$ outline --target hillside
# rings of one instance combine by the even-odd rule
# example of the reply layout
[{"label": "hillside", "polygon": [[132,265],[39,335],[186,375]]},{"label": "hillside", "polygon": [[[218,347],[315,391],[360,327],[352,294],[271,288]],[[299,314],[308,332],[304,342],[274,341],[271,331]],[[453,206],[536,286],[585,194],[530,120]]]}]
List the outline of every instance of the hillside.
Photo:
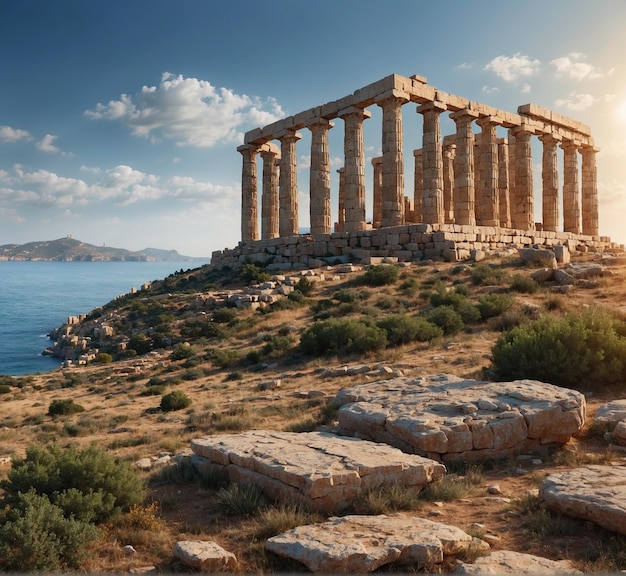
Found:
[{"label": "hillside", "polygon": [[[251,264],[236,271],[219,272],[206,267],[175,274],[93,311],[71,329],[72,345],[61,345],[61,328],[57,353],[90,360],[88,364],[17,379],[4,378],[3,412],[0,418],[0,456],[23,456],[30,442],[88,445],[93,441],[117,457],[130,462],[188,450],[191,438],[258,428],[288,431],[304,431],[334,426],[333,398],[341,388],[371,381],[362,367],[410,376],[444,373],[475,379],[494,378],[493,346],[502,332],[547,317],[562,318],[571,313],[598,307],[624,319],[626,264],[623,258],[606,258],[607,274],[578,281],[567,291],[552,283],[537,283],[529,277],[537,271],[514,256],[500,256],[478,263],[429,262],[407,266],[374,266],[375,276],[365,267],[342,266],[275,277]],[[493,548],[528,552],[555,559],[570,558],[580,570],[599,572],[626,568],[626,539],[579,521],[561,519],[541,511],[531,495],[546,474],[585,462],[622,462],[622,454],[610,450],[606,441],[591,429],[590,419],[582,432],[564,447],[547,452],[524,475],[516,458],[476,465],[477,486],[461,494],[440,497],[441,502],[422,500],[407,513],[423,517],[439,515],[441,521],[490,535]],[[142,522],[119,521],[107,527],[82,567],[89,572],[126,571],[152,565],[164,573],[183,570],[171,557],[173,543],[179,540],[213,540],[237,555],[240,572],[295,572],[303,569],[262,551],[264,537],[312,519],[310,515],[290,513],[283,508],[246,513],[226,512],[219,487],[177,467],[141,472],[151,484]],[[431,311],[440,309],[442,331],[421,340],[400,338],[369,349],[359,348],[359,338],[316,350],[301,346],[302,336],[319,322],[355,320],[360,329],[390,324],[386,320],[411,317],[435,318]],[[586,391],[589,420],[600,403],[624,393],[618,387]],[[179,390],[191,403],[172,412],[161,409],[162,397]],[[83,409],[79,413],[50,416],[50,403],[72,400]],[[277,281],[284,289],[282,298],[260,298]],[[507,502],[484,499],[488,486],[496,486]],[[451,307],[459,312],[460,324],[450,324]],[[129,558],[122,547],[131,543],[138,553]],[[578,256],[580,264],[594,262],[594,255]],[[0,470],[0,476],[9,470],[8,461]],[[452,572],[454,563],[438,569]],[[281,528],[274,526],[278,514]]]},{"label": "hillside", "polygon": [[23,244],[8,244],[0,246],[0,260],[25,261],[182,261],[206,261],[206,259],[189,257],[181,255],[175,250],[162,250],[150,248],[140,251],[131,251],[119,248],[92,245],[72,238],[68,237],[50,241],[40,241]]}]

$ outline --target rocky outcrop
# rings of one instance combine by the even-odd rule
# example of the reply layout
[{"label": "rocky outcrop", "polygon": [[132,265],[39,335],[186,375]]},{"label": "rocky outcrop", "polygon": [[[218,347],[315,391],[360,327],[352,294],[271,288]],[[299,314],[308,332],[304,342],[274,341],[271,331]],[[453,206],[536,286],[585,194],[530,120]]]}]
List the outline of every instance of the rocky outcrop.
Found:
[{"label": "rocky outcrop", "polygon": [[421,489],[432,481],[440,479],[445,473],[445,467],[439,463],[421,456],[406,454],[393,447],[357,439],[341,437],[322,432],[294,433],[255,430],[238,434],[220,435],[192,440],[191,447],[196,456],[193,461],[198,468],[216,466],[233,481],[258,485],[269,497],[283,501],[297,502],[303,499],[313,509],[331,513],[345,509],[363,490],[383,484],[396,484]]},{"label": "rocky outcrop", "polygon": [[340,407],[338,414],[339,427],[342,434],[389,444],[409,453],[413,453],[439,460],[459,460],[499,458],[536,451],[546,444],[567,442],[584,425],[586,405],[584,396],[579,392],[532,380],[522,380],[510,382],[486,382],[462,379],[452,375],[440,374],[413,379],[398,378],[341,389],[334,400]]},{"label": "rocky outcrop", "polygon": [[184,564],[199,571],[207,573],[213,573],[232,569],[236,566],[237,562],[235,555],[225,550],[214,542],[197,540],[193,541],[179,541],[174,545],[173,556]]},{"label": "rocky outcrop", "polygon": [[269,539],[266,543],[266,549],[279,555],[296,560],[315,573],[367,573],[391,563],[430,569],[443,562],[445,555],[454,554],[473,546],[480,550],[489,550],[489,545],[471,536],[458,528],[425,519],[401,515],[393,516],[348,516],[330,519],[326,522],[312,525],[301,526]]},{"label": "rocky outcrop", "polygon": [[598,465],[591,465],[583,467],[549,475],[541,484],[539,495],[547,508],[560,513],[591,521],[608,530],[626,534],[626,467],[622,466]]},{"label": "rocky outcrop", "polygon": [[479,557],[473,564],[462,563],[453,575],[490,576],[496,575],[503,576],[509,575],[514,576],[522,575],[535,576],[550,576],[572,574],[582,574],[582,572],[575,570],[570,561],[555,561],[533,555],[510,551],[495,551],[485,556]]}]

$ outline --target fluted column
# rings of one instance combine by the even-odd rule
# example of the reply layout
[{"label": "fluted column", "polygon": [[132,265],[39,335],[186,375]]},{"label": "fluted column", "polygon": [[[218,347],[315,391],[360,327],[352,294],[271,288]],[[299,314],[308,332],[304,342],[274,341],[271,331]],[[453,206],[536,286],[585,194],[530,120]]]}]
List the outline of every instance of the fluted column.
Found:
[{"label": "fluted column", "polygon": [[510,210],[510,227],[513,227],[513,206],[516,200],[516,174],[515,170],[516,158],[515,145],[516,141],[514,131],[514,127],[508,130],[508,147],[509,166],[508,170],[509,182],[509,197],[511,209]]},{"label": "fluted column", "polygon": [[498,150],[496,128],[497,124],[492,117],[487,116],[477,120],[477,124],[481,127],[481,141],[480,146],[481,154],[480,161],[481,197],[477,200],[481,205],[480,213],[482,219],[476,223],[485,226],[499,226],[499,200],[498,177],[499,172],[498,163]]},{"label": "fluted column", "polygon": [[533,184],[531,138],[532,132],[522,125],[514,130],[515,140],[515,177],[514,196],[511,206],[512,216],[512,227],[521,230],[534,230],[534,225]]},{"label": "fluted column", "polygon": [[330,232],[331,226],[330,195],[330,161],[328,139],[328,132],[335,125],[322,117],[307,126],[312,133],[311,146],[310,189],[310,226],[311,234],[326,234]]},{"label": "fluted column", "polygon": [[338,205],[338,213],[337,232],[343,232],[345,228],[345,169],[343,167],[337,170],[339,177]]},{"label": "fluted column", "polygon": [[499,200],[499,212],[500,226],[506,228],[511,228],[510,198],[510,182],[509,153],[509,146],[506,138],[500,138],[498,141],[498,178]]},{"label": "fluted column", "polygon": [[440,113],[446,110],[446,106],[442,102],[434,101],[418,106],[417,111],[423,115],[423,164],[424,178],[423,211],[423,222],[429,224],[444,223],[443,188],[443,166],[442,143],[440,124]]},{"label": "fluted column", "polygon": [[381,227],[383,215],[383,205],[382,182],[382,157],[372,158],[371,162],[373,167],[373,219],[372,224],[373,228],[377,228]]},{"label": "fluted column", "polygon": [[424,189],[423,184],[423,152],[421,148],[413,151],[414,157],[414,216],[414,221],[417,223],[423,223],[423,193]]},{"label": "fluted column", "polygon": [[278,178],[277,161],[280,156],[278,148],[272,144],[266,144],[261,149],[261,155],[263,162],[262,196],[261,203],[261,238],[266,239],[275,238],[279,236],[279,210],[278,187]]},{"label": "fluted column", "polygon": [[475,212],[474,161],[474,140],[472,128],[472,122],[479,114],[469,109],[463,109],[449,115],[456,125],[456,145],[454,165],[454,189],[453,193],[455,224],[476,225]]},{"label": "fluted column", "polygon": [[376,102],[382,109],[382,227],[402,225],[404,219],[404,173],[403,140],[402,106],[409,101],[409,95],[395,90],[376,98]]},{"label": "fluted column", "polygon": [[242,174],[242,203],[241,228],[242,242],[258,240],[258,203],[257,180],[257,170],[256,155],[259,147],[255,145],[243,145],[236,148],[243,155]]},{"label": "fluted column", "polygon": [[598,201],[597,176],[596,155],[599,149],[593,146],[585,146],[580,149],[582,156],[582,233],[591,236],[597,236],[599,233],[599,212]]},{"label": "fluted column", "polygon": [[444,219],[445,223],[454,223],[454,202],[453,198],[454,186],[454,161],[456,145],[448,140],[449,137],[444,138],[443,153],[443,192],[444,214]]},{"label": "fluted column", "polygon": [[286,130],[276,136],[281,144],[280,175],[279,176],[279,234],[281,237],[298,235],[298,197],[297,174],[297,162],[296,143],[301,137],[301,135],[292,130]]},{"label": "fluted column", "polygon": [[564,154],[563,158],[564,168],[563,193],[563,219],[564,231],[578,234],[581,232],[580,221],[580,192],[578,180],[578,148],[577,144],[571,141],[566,141],[561,144]]},{"label": "fluted column", "polygon": [[345,165],[345,224],[344,229],[348,232],[366,229],[365,184],[364,162],[363,121],[372,115],[367,111],[354,106],[340,111],[339,116],[345,121],[344,147]]},{"label": "fluted column", "polygon": [[551,133],[538,137],[543,144],[542,163],[542,210],[543,230],[548,231],[558,231],[559,221],[559,183],[558,166],[557,145],[558,141]]}]

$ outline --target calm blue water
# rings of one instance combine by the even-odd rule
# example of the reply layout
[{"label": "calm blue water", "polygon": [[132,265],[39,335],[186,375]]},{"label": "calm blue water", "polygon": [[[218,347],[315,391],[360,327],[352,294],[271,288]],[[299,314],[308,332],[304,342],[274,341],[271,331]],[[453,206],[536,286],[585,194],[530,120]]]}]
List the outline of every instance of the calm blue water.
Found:
[{"label": "calm blue water", "polygon": [[199,267],[202,263],[178,262],[0,262],[0,374],[20,375],[48,371],[57,367],[59,362],[40,353],[51,343],[45,334],[64,323],[68,316],[88,313],[94,308],[105,304],[117,296],[129,292],[133,287],[140,288],[145,282],[161,279],[178,270]]}]

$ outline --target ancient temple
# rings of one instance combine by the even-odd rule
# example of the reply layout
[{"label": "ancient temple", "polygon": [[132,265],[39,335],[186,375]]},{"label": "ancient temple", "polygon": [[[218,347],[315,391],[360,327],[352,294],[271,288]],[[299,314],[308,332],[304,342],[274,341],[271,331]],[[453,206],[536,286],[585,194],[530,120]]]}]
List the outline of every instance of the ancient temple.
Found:
[{"label": "ancient temple", "polygon": [[[393,74],[341,98],[246,133],[243,145],[237,149],[242,155],[242,239],[239,252],[215,253],[219,261],[269,252],[280,257],[281,245],[314,245],[298,255],[291,248],[288,262],[303,262],[301,256],[346,253],[343,238],[351,249],[370,248],[373,243],[354,239],[376,237],[386,233],[402,236],[407,242],[393,245],[377,242],[376,255],[414,259],[436,255],[462,260],[468,248],[483,244],[498,245],[557,244],[568,240],[571,245],[602,250],[611,240],[599,237],[596,155],[597,151],[588,126],[535,104],[521,105],[515,114],[438,90],[419,76],[405,77]],[[373,159],[373,217],[366,221],[366,192],[363,124],[372,115],[366,108],[379,105],[382,112],[381,157]],[[311,131],[309,186],[310,233],[297,242],[299,221],[297,167],[297,144],[303,129]],[[413,103],[423,118],[422,148],[413,151],[413,195],[405,195],[404,141],[402,108]],[[339,173],[337,220],[331,223],[331,174],[328,135],[339,119],[343,124],[344,164]],[[533,137],[542,145],[541,222],[535,222],[532,143]],[[454,123],[455,133],[442,135],[441,114],[448,114]],[[563,176],[559,175],[558,146],[563,150]],[[438,232],[439,247],[426,235]],[[262,164],[260,191],[257,163],[260,157]],[[499,138],[497,128],[506,130],[506,138]]]}]

